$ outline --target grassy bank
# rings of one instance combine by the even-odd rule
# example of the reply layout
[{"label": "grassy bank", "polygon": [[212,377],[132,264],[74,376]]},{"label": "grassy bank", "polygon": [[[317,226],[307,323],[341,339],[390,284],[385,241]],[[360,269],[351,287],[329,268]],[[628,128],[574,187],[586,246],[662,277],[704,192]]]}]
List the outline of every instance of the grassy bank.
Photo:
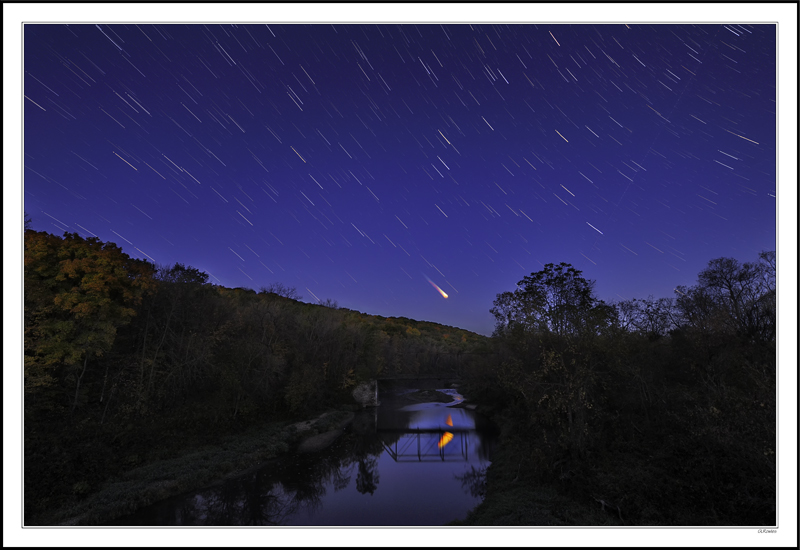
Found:
[{"label": "grassy bank", "polygon": [[76,496],[55,510],[44,512],[25,521],[26,525],[78,525],[87,526],[103,524],[161,500],[187,492],[203,488],[243,474],[294,449],[299,442],[338,427],[352,412],[335,411],[304,422],[271,422],[242,433],[220,437],[216,443],[170,450],[171,458],[155,459],[109,479],[94,492]]}]

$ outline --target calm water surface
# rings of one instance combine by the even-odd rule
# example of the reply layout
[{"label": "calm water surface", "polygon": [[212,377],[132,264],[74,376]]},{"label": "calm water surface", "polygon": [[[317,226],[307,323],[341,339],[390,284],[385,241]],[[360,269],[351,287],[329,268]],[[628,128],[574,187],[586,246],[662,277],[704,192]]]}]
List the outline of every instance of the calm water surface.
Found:
[{"label": "calm water surface", "polygon": [[487,419],[467,409],[451,407],[463,399],[455,390],[441,390],[457,399],[452,403],[413,403],[402,396],[412,390],[397,389],[381,394],[381,406],[358,413],[352,425],[331,447],[316,453],[292,455],[266,464],[257,471],[206,489],[171,498],[140,510],[134,514],[115,520],[107,525],[144,526],[218,526],[229,525],[278,526],[433,526],[464,518],[482,499],[485,476],[497,430]]}]

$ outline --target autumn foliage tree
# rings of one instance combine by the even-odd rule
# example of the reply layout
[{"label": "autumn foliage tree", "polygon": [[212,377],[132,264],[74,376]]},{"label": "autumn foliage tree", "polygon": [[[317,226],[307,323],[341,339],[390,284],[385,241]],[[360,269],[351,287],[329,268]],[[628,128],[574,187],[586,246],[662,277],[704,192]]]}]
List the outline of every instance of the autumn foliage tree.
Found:
[{"label": "autumn foliage tree", "polygon": [[71,385],[75,388],[71,406],[73,412],[80,402],[81,383],[92,362],[112,348],[118,328],[129,323],[144,292],[150,287],[152,270],[148,263],[131,258],[113,243],[104,243],[95,238],[85,239],[74,233],[65,233],[63,238],[43,232],[26,231],[24,264],[25,354],[25,390],[30,394],[38,388]]}]

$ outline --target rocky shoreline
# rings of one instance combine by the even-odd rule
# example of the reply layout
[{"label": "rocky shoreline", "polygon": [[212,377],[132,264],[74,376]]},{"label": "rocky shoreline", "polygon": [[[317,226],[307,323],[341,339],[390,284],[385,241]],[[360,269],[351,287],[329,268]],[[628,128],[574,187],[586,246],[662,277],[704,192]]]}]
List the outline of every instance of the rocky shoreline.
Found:
[{"label": "rocky shoreline", "polygon": [[344,433],[344,429],[352,422],[355,416],[354,412],[347,412],[345,416],[339,420],[331,421],[325,419],[336,413],[326,413],[312,421],[303,422],[293,425],[301,433],[308,431],[315,432],[315,426],[322,425],[326,425],[331,426],[327,430],[311,435],[306,436],[297,447],[296,452],[303,453],[317,452],[330,446],[340,436]]},{"label": "rocky shoreline", "polygon": [[456,400],[452,396],[437,390],[419,390],[414,392],[404,394],[400,397],[404,400],[416,403],[450,403]]}]

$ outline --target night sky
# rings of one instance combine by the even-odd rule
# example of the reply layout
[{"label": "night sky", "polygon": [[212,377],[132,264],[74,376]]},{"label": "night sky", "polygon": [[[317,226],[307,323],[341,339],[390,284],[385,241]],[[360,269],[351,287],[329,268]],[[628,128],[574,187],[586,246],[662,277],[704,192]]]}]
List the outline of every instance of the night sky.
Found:
[{"label": "night sky", "polygon": [[276,281],[294,287],[307,303],[334,299],[339,305],[367,313],[432,321],[489,334],[494,326],[489,310],[495,297],[547,263],[568,262],[597,282],[596,292],[602,300],[673,296],[677,284],[692,284],[710,259],[725,256],[753,262],[761,250],[776,249],[776,34],[775,25],[593,24],[550,25],[494,24],[455,25],[205,24],[33,24],[24,26],[24,206],[36,229],[61,235],[65,230],[117,243],[129,255],[163,264],[184,263],[208,272],[213,284],[256,289]]}]

